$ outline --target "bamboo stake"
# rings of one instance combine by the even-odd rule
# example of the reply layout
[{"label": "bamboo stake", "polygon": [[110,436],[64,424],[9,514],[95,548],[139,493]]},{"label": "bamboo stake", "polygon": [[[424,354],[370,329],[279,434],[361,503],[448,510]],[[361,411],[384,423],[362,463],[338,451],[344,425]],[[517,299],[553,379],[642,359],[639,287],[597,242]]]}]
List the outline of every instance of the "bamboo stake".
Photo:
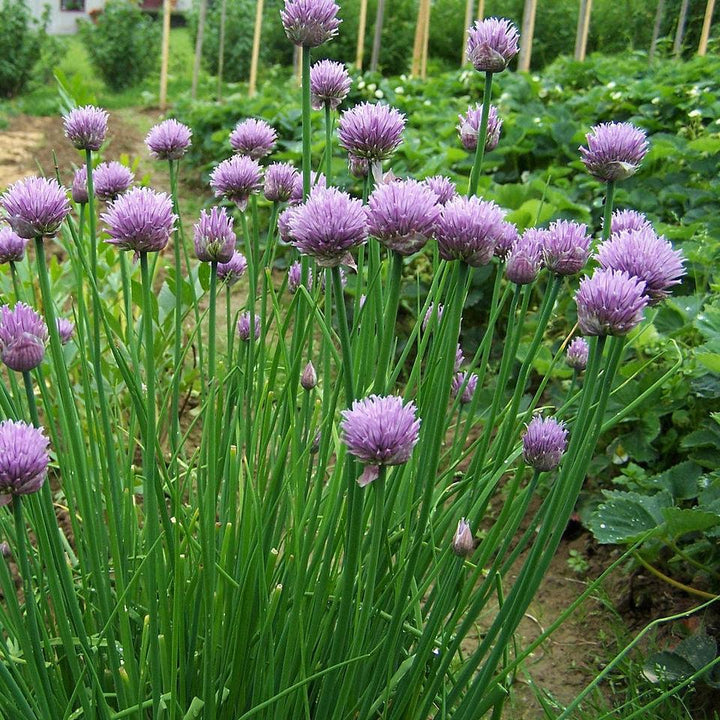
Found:
[{"label": "bamboo stake", "polygon": [[424,24],[423,41],[421,61],[421,68],[420,73],[421,79],[425,80],[427,76],[427,63],[429,47],[429,33],[430,25],[431,7],[430,0],[428,0],[426,4]]},{"label": "bamboo stake", "polygon": [[658,0],[655,17],[651,42],[648,58],[651,63],[656,52],[664,11],[665,0]]},{"label": "bamboo stake", "polygon": [[203,45],[205,24],[207,11],[207,0],[200,0],[200,6],[195,51],[192,82],[191,89],[191,96],[194,100],[197,95],[197,88],[199,76]]},{"label": "bamboo stake", "polygon": [[673,48],[673,53],[675,58],[679,58],[681,53],[687,15],[689,0],[683,0],[680,8],[675,38]]},{"label": "bamboo stake", "polygon": [[221,7],[219,34],[218,65],[217,90],[217,99],[219,103],[222,99],[222,85],[224,66],[225,44],[226,18],[227,0],[222,0]]},{"label": "bamboo stake", "polygon": [[474,0],[466,0],[466,5],[464,21],[462,49],[460,63],[460,67],[463,67],[466,62],[466,57],[468,38],[468,31],[472,22],[472,18],[474,7]]},{"label": "bamboo stake", "polygon": [[358,70],[362,70],[364,51],[364,43],[366,27],[367,11],[367,0],[361,0],[360,7],[360,12],[358,30],[356,56],[355,65]]},{"label": "bamboo stake", "polygon": [[529,71],[531,56],[535,17],[537,5],[537,0],[525,0],[522,25],[521,38],[521,42],[518,65],[518,69],[522,71]]},{"label": "bamboo stake", "polygon": [[430,0],[420,0],[414,40],[411,73],[412,76],[416,77],[420,74],[421,59],[424,35],[425,6]]},{"label": "bamboo stake", "polygon": [[249,97],[254,97],[256,93],[257,75],[262,25],[264,0],[257,0],[256,9],[255,25],[254,30],[249,83]]},{"label": "bamboo stake", "polygon": [[580,60],[580,48],[582,43],[583,27],[585,15],[585,8],[588,0],[580,0],[579,8],[574,52],[574,60]]},{"label": "bamboo stake", "polygon": [[480,21],[484,19],[484,10],[485,0],[478,0],[478,5],[476,19]]},{"label": "bamboo stake", "polygon": [[707,0],[705,13],[698,50],[698,55],[702,56],[706,55],[711,25],[715,2],[715,0]]},{"label": "bamboo stake", "polygon": [[592,7],[592,0],[584,0],[584,14],[582,32],[580,47],[580,57],[578,58],[581,62],[585,60],[586,56],[587,42],[589,33],[589,29]]},{"label": "bamboo stake", "polygon": [[171,4],[171,0],[163,0],[163,17],[162,40],[160,80],[159,103],[160,111],[165,112],[167,105],[167,92],[170,34]]},{"label": "bamboo stake", "polygon": [[378,0],[375,23],[373,44],[371,57],[370,70],[374,72],[378,70],[384,17],[385,0]]}]

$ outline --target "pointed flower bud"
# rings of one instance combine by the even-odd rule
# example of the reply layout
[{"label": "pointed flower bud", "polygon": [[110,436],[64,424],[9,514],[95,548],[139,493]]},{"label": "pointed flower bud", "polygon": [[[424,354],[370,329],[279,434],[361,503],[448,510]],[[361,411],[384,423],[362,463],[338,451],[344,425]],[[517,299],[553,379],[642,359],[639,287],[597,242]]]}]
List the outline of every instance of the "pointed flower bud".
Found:
[{"label": "pointed flower bud", "polygon": [[476,546],[475,540],[469,525],[464,517],[459,521],[453,540],[452,545],[453,552],[460,557],[468,557],[472,555]]},{"label": "pointed flower bud", "polygon": [[317,373],[311,361],[304,368],[300,381],[303,388],[307,391],[312,390],[317,384]]}]

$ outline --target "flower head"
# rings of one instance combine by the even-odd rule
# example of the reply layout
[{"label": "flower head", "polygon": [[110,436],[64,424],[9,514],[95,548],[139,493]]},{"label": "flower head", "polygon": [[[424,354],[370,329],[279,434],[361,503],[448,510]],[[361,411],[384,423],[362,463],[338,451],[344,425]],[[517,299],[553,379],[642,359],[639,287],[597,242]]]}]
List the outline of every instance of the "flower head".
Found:
[{"label": "flower head", "polygon": [[440,256],[446,260],[460,259],[472,266],[477,267],[488,264],[492,258],[494,250],[503,221],[503,212],[494,202],[481,200],[474,196],[470,197],[458,196],[444,204],[438,219],[435,232]]},{"label": "flower head", "polygon": [[297,207],[290,219],[290,232],[293,244],[301,252],[315,258],[320,267],[333,267],[348,262],[349,250],[365,242],[367,231],[367,216],[362,202],[335,188],[315,188],[304,204]]},{"label": "flower head", "polygon": [[16,495],[30,494],[39,490],[44,483],[50,458],[48,450],[49,442],[42,430],[22,421],[6,420],[0,423],[0,505],[5,505]]},{"label": "flower head", "polygon": [[478,376],[474,373],[470,374],[469,379],[467,373],[463,372],[456,372],[452,379],[451,388],[451,394],[454,399],[461,393],[459,401],[463,404],[470,404],[477,388]]},{"label": "flower head", "polygon": [[27,240],[22,238],[18,235],[9,227],[2,227],[0,230],[0,265],[12,262],[20,262],[24,257]]},{"label": "flower head", "polygon": [[277,227],[279,239],[284,243],[288,243],[292,242],[292,238],[290,230],[290,222],[296,211],[298,206],[289,206],[279,214],[277,221]]},{"label": "flower head", "polygon": [[100,149],[107,133],[108,115],[106,111],[91,105],[75,108],[63,117],[65,134],[75,147],[82,150],[96,151]]},{"label": "flower head", "polygon": [[416,418],[416,406],[411,402],[404,406],[401,397],[371,395],[361,400],[353,401],[351,409],[342,412],[343,420],[341,424],[342,438],[350,453],[368,465],[358,481],[362,487],[377,478],[379,465],[399,465],[408,461],[419,436],[420,419]]},{"label": "flower head", "polygon": [[245,257],[240,252],[234,251],[232,256],[229,261],[223,263],[219,263],[217,269],[217,278],[231,286],[239,281],[247,269],[247,262]]},{"label": "flower head", "polygon": [[430,304],[421,323],[421,328],[424,333],[428,327],[434,316],[434,324],[438,326],[440,324],[444,310],[444,305],[438,302],[436,310],[435,302]]},{"label": "flower head", "polygon": [[320,110],[327,106],[335,110],[348,95],[352,81],[344,64],[325,59],[314,64],[310,71],[310,86],[312,107],[316,110]]},{"label": "flower head", "polygon": [[216,197],[223,197],[237,204],[240,209],[245,211],[250,195],[259,191],[261,187],[261,169],[257,161],[246,156],[236,155],[221,162],[213,171],[210,176],[210,184]]},{"label": "flower head", "polygon": [[167,119],[151,128],[146,137],[145,142],[152,156],[162,160],[177,160],[184,156],[191,145],[192,132],[189,127],[174,119]]},{"label": "flower head", "polygon": [[369,161],[365,158],[356,157],[356,156],[350,153],[348,156],[348,167],[350,174],[358,178],[364,178],[368,176],[370,169]]},{"label": "flower head", "polygon": [[587,225],[561,220],[550,224],[547,232],[544,237],[544,242],[542,251],[544,264],[549,270],[559,275],[572,275],[580,272],[589,258],[591,237],[587,234]]},{"label": "flower head", "polygon": [[491,17],[481,21],[477,21],[468,31],[467,58],[478,71],[495,73],[503,71],[519,50],[519,33],[514,24],[507,19]]},{"label": "flower head", "polygon": [[[251,317],[250,313],[246,311],[241,314],[237,323],[237,332],[240,339],[247,342],[250,338],[251,332]],[[260,319],[254,315],[252,324],[254,332],[254,336],[255,340],[259,339],[261,330],[260,325]]]},{"label": "flower head", "polygon": [[264,185],[264,194],[267,200],[275,202],[286,202],[292,197],[296,182],[300,176],[296,169],[290,163],[274,163],[266,167]]},{"label": "flower head", "polygon": [[601,181],[608,182],[623,180],[634,174],[642,161],[648,148],[645,132],[630,123],[619,123],[609,122],[594,126],[586,136],[588,147],[579,148],[584,163],[588,172]]},{"label": "flower head", "polygon": [[641,230],[653,227],[644,214],[633,210],[617,210],[612,213],[610,235],[616,234],[624,230]]},{"label": "flower head", "polygon": [[403,255],[410,255],[420,250],[431,236],[440,213],[440,207],[437,203],[437,195],[425,185],[415,180],[404,180],[387,184],[378,185],[372,193],[368,202],[368,225],[369,233],[379,240],[385,246]]},{"label": "flower head", "polygon": [[[293,294],[297,291],[302,284],[302,266],[300,261],[296,261],[288,268],[288,281],[287,286],[290,293]],[[313,280],[312,272],[308,270],[307,282],[306,286],[308,291],[312,290]]]},{"label": "flower head", "polygon": [[375,104],[364,102],[345,111],[340,117],[338,132],[340,145],[355,157],[364,158],[371,162],[384,160],[391,155],[401,142],[406,120],[405,116],[396,109],[383,104]]},{"label": "flower head", "polygon": [[551,417],[543,419],[537,415],[528,424],[522,438],[523,450],[523,457],[525,462],[537,470],[543,472],[553,470],[558,466],[567,446],[567,438],[568,432],[563,423],[558,421]]},{"label": "flower head", "polygon": [[65,318],[59,317],[56,321],[56,325],[61,344],[64,345],[68,343],[72,337],[75,328],[75,324]]},{"label": "flower head", "polygon": [[457,190],[455,184],[448,178],[442,175],[436,175],[424,179],[423,182],[428,188],[434,192],[437,198],[437,203],[444,206],[446,203],[457,195]]},{"label": "flower head", "polygon": [[[459,120],[457,128],[463,147],[470,152],[476,150],[483,109],[483,104],[476,104],[475,107],[469,107],[466,114],[458,116]],[[502,121],[495,106],[489,106],[487,130],[485,144],[485,150],[490,151],[496,148],[499,142],[500,134],[502,126]]]},{"label": "flower head", "polygon": [[685,272],[683,265],[684,258],[681,250],[673,250],[672,244],[663,236],[657,236],[650,226],[637,230],[623,230],[616,234],[611,235],[610,239],[599,246],[596,253],[596,258],[602,268],[624,271],[645,282],[645,293],[651,306],[656,304],[668,296],[670,287],[679,283]]},{"label": "flower head", "polygon": [[506,260],[506,271],[508,279],[512,282],[519,285],[528,284],[534,281],[542,267],[543,259],[543,249],[549,231],[535,228],[528,228],[512,246]]},{"label": "flower head", "polygon": [[285,5],[281,13],[281,19],[288,39],[296,45],[307,47],[316,47],[332,39],[336,34],[341,21],[337,17],[340,7],[332,0],[285,0]]},{"label": "flower head", "polygon": [[71,190],[71,195],[73,202],[80,204],[84,204],[88,202],[87,173],[87,167],[84,165],[75,170]]},{"label": "flower head", "polygon": [[213,207],[209,213],[202,209],[199,221],[194,227],[194,242],[196,255],[202,262],[210,262],[227,263],[231,261],[235,251],[236,237],[233,227],[233,218],[229,216],[224,208]]},{"label": "flower head", "polygon": [[120,196],[109,205],[107,212],[101,215],[110,237],[107,241],[122,250],[131,250],[138,254],[145,252],[158,252],[166,246],[173,231],[177,217],[173,212],[172,201],[165,193],[159,193],[149,188],[141,187],[132,189]]},{"label": "flower head", "polygon": [[453,552],[460,557],[469,557],[474,552],[476,545],[475,540],[469,525],[464,517],[459,521],[453,540],[452,545]]},{"label": "flower head", "polygon": [[12,309],[7,305],[0,307],[0,359],[10,369],[19,372],[29,371],[40,365],[45,355],[45,347],[48,340],[48,329],[44,320],[31,307],[19,301]]},{"label": "flower head", "polygon": [[587,365],[589,353],[589,347],[587,341],[581,337],[576,337],[569,345],[566,352],[566,363],[572,368],[579,371],[584,370]]},{"label": "flower head", "polygon": [[106,201],[110,201],[114,200],[123,193],[127,191],[134,179],[134,175],[127,167],[116,161],[100,163],[93,171],[93,178],[95,194],[99,198]]},{"label": "flower head", "polygon": [[39,177],[28,177],[12,184],[0,198],[0,206],[5,210],[8,222],[16,233],[23,239],[33,239],[37,237],[50,237],[56,234],[62,222],[70,211],[70,205],[64,188],[58,184],[56,180]]},{"label": "flower head", "polygon": [[518,241],[520,236],[516,226],[512,223],[507,221],[503,221],[500,226],[494,250],[494,255],[504,262],[506,260],[514,244]]},{"label": "flower head", "polygon": [[254,160],[258,160],[271,153],[275,146],[277,139],[277,132],[267,122],[253,118],[249,118],[238,123],[230,135],[230,143],[233,149],[237,154],[248,157]]},{"label": "flower head", "polygon": [[592,275],[581,280],[576,296],[577,311],[580,328],[583,334],[591,336],[608,335],[624,335],[641,322],[647,301],[645,294],[645,283],[624,271],[608,269],[597,269]]},{"label": "flower head", "polygon": [[[295,178],[295,182],[290,200],[290,205],[296,205],[302,203],[304,199],[303,177],[299,172]],[[316,188],[327,188],[327,181],[325,175],[319,172],[311,172],[310,192]]]}]

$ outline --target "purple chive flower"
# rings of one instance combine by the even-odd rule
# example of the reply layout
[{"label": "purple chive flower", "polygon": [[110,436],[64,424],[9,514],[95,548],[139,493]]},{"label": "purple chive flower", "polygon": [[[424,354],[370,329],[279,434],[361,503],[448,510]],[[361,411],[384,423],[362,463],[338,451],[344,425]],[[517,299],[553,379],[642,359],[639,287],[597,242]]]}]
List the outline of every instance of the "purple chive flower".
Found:
[{"label": "purple chive flower", "polygon": [[453,539],[452,546],[453,552],[460,557],[470,557],[476,548],[476,542],[469,525],[464,517],[459,522]]},{"label": "purple chive flower", "polygon": [[149,188],[142,187],[132,189],[119,197],[109,205],[107,212],[101,215],[110,236],[107,242],[117,246],[120,250],[132,250],[138,255],[145,252],[158,252],[166,246],[173,231],[177,217],[173,212],[172,201],[165,193],[159,193]]},{"label": "purple chive flower", "polygon": [[219,263],[217,269],[217,277],[227,285],[231,286],[238,282],[247,270],[247,262],[245,257],[240,252],[234,251],[229,261],[223,263]]},{"label": "purple chive flower", "polygon": [[314,64],[310,71],[310,86],[312,107],[316,110],[320,110],[327,106],[334,111],[348,95],[352,82],[346,67],[340,63],[325,59]]},{"label": "purple chive flower", "polygon": [[294,190],[296,181],[300,176],[296,169],[290,163],[273,163],[266,168],[264,184],[264,194],[267,200],[274,202],[286,202],[291,198]]},{"label": "purple chive flower", "polygon": [[0,230],[0,265],[9,263],[22,261],[25,251],[27,240],[22,238],[18,235],[9,227],[2,227]]},{"label": "purple chive flower", "polygon": [[371,162],[384,160],[394,152],[401,142],[406,120],[405,116],[396,109],[383,104],[373,104],[365,102],[345,111],[340,117],[338,132],[340,145],[355,157],[364,158]]},{"label": "purple chive flower", "polygon": [[75,324],[65,318],[59,317],[56,321],[56,326],[61,344],[64,345],[68,343],[72,337],[75,328]]},{"label": "purple chive flower", "polygon": [[644,214],[633,210],[617,210],[612,213],[610,235],[616,234],[624,230],[644,230],[652,227]]},{"label": "purple chive flower", "polygon": [[83,165],[75,170],[71,190],[71,195],[73,202],[80,204],[84,204],[88,202],[87,173],[87,168]]},{"label": "purple chive flower", "polygon": [[[297,291],[302,284],[302,266],[300,261],[295,261],[289,268],[287,273],[288,281],[287,286],[290,293],[293,294]],[[309,269],[308,272],[306,288],[308,292],[312,290],[313,282],[312,272]]]},{"label": "purple chive flower", "polygon": [[320,267],[332,267],[353,262],[348,251],[366,241],[367,229],[367,216],[365,208],[360,200],[350,198],[348,194],[331,187],[314,189],[304,204],[297,207],[290,219],[290,232],[293,244],[300,252],[314,257]]},{"label": "purple chive flower", "polygon": [[589,347],[587,341],[581,337],[576,337],[569,345],[566,352],[566,362],[568,366],[578,371],[584,370],[587,366],[589,351]]},{"label": "purple chive flower", "polygon": [[431,236],[440,213],[440,207],[437,203],[437,195],[425,185],[415,180],[405,180],[377,186],[370,196],[368,203],[368,232],[390,249],[402,255],[410,255],[420,250],[427,242]]},{"label": "purple chive flower", "polygon": [[94,189],[96,196],[102,200],[111,201],[115,199],[128,190],[134,179],[134,175],[127,167],[116,161],[100,163],[93,171],[93,177]]},{"label": "purple chive flower", "polygon": [[597,247],[596,258],[602,268],[623,271],[645,282],[645,292],[650,305],[654,305],[669,296],[669,288],[680,283],[685,271],[683,264],[684,259],[681,250],[673,250],[672,244],[663,236],[657,236],[650,226],[639,230],[624,230],[611,236],[609,240]]},{"label": "purple chive flower", "polygon": [[526,463],[542,473],[555,469],[559,464],[567,446],[567,438],[568,432],[563,423],[558,421],[551,417],[543,419],[537,415],[528,424],[522,438],[523,450],[523,457]]},{"label": "purple chive flower", "polygon": [[580,272],[589,258],[591,238],[587,233],[587,225],[561,220],[550,224],[544,239],[543,252],[543,260],[546,267],[551,271],[559,275],[572,275]]},{"label": "purple chive flower", "polygon": [[233,227],[233,218],[229,216],[224,208],[213,207],[209,213],[202,209],[199,221],[194,227],[194,238],[195,252],[198,259],[203,262],[229,263],[235,251],[236,237]]},{"label": "purple chive flower", "polygon": [[472,373],[466,383],[467,373],[463,372],[456,372],[452,379],[451,388],[451,394],[453,398],[456,398],[462,389],[460,400],[461,404],[470,404],[477,388],[478,376],[474,373]]},{"label": "purple chive flower", "polygon": [[421,323],[421,328],[424,333],[435,314],[435,325],[439,326],[442,319],[444,308],[443,304],[438,303],[436,311],[435,309],[435,304],[431,303],[429,306]]},{"label": "purple chive flower", "polygon": [[644,131],[627,122],[619,123],[609,122],[594,126],[586,136],[588,147],[579,147],[583,162],[591,175],[604,182],[612,182],[626,179],[635,173],[647,152],[648,144]]},{"label": "purple chive flower", "polygon": [[494,250],[494,255],[502,261],[506,260],[509,253],[513,246],[519,239],[519,234],[516,226],[512,222],[505,221],[501,224],[499,232],[496,238],[496,242]]},{"label": "purple chive flower", "polygon": [[216,197],[223,197],[236,204],[243,212],[246,208],[250,195],[259,191],[261,187],[261,169],[257,161],[246,156],[236,155],[219,164],[210,175],[210,184]]},{"label": "purple chive flower", "polygon": [[145,142],[152,156],[161,160],[177,160],[184,156],[191,145],[192,132],[189,127],[174,119],[167,119],[151,128],[146,137]]},{"label": "purple chive flower", "polygon": [[281,13],[281,19],[288,39],[296,45],[307,47],[316,47],[330,40],[337,35],[338,28],[341,22],[337,17],[340,7],[332,0],[285,0],[285,5]]},{"label": "purple chive flower", "polygon": [[577,311],[580,328],[583,334],[591,336],[618,335],[625,335],[642,321],[644,308],[647,304],[645,293],[645,283],[624,271],[608,269],[597,269],[592,275],[581,280],[576,296]]},{"label": "purple chive flower", "polygon": [[[458,115],[459,121],[457,128],[463,147],[469,151],[475,151],[477,147],[477,143],[483,109],[483,105],[479,103],[474,107],[469,107],[466,115]],[[488,117],[487,132],[485,143],[485,150],[490,151],[496,148],[499,142],[500,134],[502,126],[502,121],[495,106],[491,105],[489,109]]]},{"label": "purple chive flower", "polygon": [[0,198],[0,205],[6,212],[6,220],[20,237],[26,239],[33,239],[37,237],[50,237],[56,234],[61,224],[70,211],[70,205],[64,188],[58,184],[56,180],[37,177],[27,177],[12,184]]},{"label": "purple chive flower", "polygon": [[77,149],[95,151],[99,150],[107,135],[108,114],[105,110],[90,105],[76,108],[63,117],[65,135]]},{"label": "purple chive flower", "polygon": [[488,264],[491,260],[503,220],[503,212],[494,202],[481,200],[475,196],[471,197],[458,196],[449,201],[441,210],[435,230],[440,256],[446,260],[462,260],[473,267],[477,267]]},{"label": "purple chive flower", "polygon": [[459,372],[465,360],[465,357],[460,344],[458,342],[456,349],[455,361],[454,366],[454,372]]},{"label": "purple chive flower", "polygon": [[368,465],[358,480],[359,486],[365,486],[377,478],[379,473],[379,466],[399,465],[408,461],[419,436],[420,419],[416,418],[416,406],[411,402],[404,406],[401,397],[371,395],[361,400],[353,401],[351,409],[342,411],[343,420],[341,424],[342,438],[350,453]]},{"label": "purple chive flower", "polygon": [[542,267],[543,258],[542,253],[548,235],[548,231],[535,228],[528,228],[512,246],[506,260],[506,273],[509,280],[518,285],[533,283]]},{"label": "purple chive flower", "polygon": [[238,123],[230,135],[230,143],[233,149],[237,154],[248,157],[254,160],[258,160],[271,153],[275,146],[277,139],[277,132],[267,122],[253,118],[249,118]]},{"label": "purple chive flower", "polygon": [[350,173],[355,177],[360,178],[364,178],[368,176],[370,169],[369,161],[365,158],[359,158],[352,154],[348,154],[348,168]]},{"label": "purple chive flower", "polygon": [[19,372],[29,371],[39,366],[45,356],[45,347],[49,337],[46,322],[32,308],[19,301],[12,309],[7,305],[0,307],[0,360],[10,369]]},{"label": "purple chive flower", "polygon": [[[298,172],[295,182],[290,200],[290,205],[296,205],[302,203],[304,198],[303,185],[303,180],[302,175]],[[311,192],[316,188],[327,188],[327,181],[324,173],[312,172],[310,186]]]},{"label": "purple chive flower", "polygon": [[481,21],[476,21],[468,31],[467,58],[478,71],[494,73],[503,71],[519,50],[519,32],[513,23],[506,19],[492,17]]},{"label": "purple chive flower", "polygon": [[290,222],[294,215],[297,209],[297,206],[290,206],[280,213],[277,220],[277,227],[280,240],[285,243],[289,243],[292,242],[292,238],[290,230]]},{"label": "purple chive flower", "polygon": [[[237,323],[237,332],[241,340],[245,341],[249,341],[251,332],[251,318],[250,313],[246,311],[241,314]],[[255,315],[253,321],[254,334],[255,340],[259,339],[261,331],[259,317],[258,319]]]},{"label": "purple chive flower", "polygon": [[0,506],[9,503],[13,496],[30,494],[39,490],[44,483],[50,458],[48,450],[49,442],[42,430],[22,421],[6,420],[0,423]]},{"label": "purple chive flower", "polygon": [[311,361],[305,367],[301,375],[300,382],[302,387],[307,391],[312,390],[317,384],[317,373]]},{"label": "purple chive flower", "polygon": [[423,182],[428,188],[434,192],[437,198],[437,203],[444,206],[447,202],[456,196],[457,192],[455,184],[448,178],[442,175],[436,175],[424,179]]}]

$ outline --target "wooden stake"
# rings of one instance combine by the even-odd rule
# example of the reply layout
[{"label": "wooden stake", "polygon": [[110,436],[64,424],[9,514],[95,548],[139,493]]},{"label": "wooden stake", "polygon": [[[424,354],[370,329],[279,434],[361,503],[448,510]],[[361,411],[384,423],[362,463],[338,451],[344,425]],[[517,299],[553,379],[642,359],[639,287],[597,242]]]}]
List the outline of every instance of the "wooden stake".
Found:
[{"label": "wooden stake", "polygon": [[664,11],[665,0],[658,0],[654,22],[650,48],[648,56],[649,61],[652,62],[656,52]]},{"label": "wooden stake", "polygon": [[673,47],[673,51],[675,58],[679,58],[681,54],[688,8],[689,4],[689,0],[683,0],[680,8],[675,38]]},{"label": "wooden stake", "polygon": [[415,32],[411,72],[412,76],[417,77],[420,72],[422,51],[424,36],[424,28],[425,6],[429,0],[420,0],[418,8],[418,14]]},{"label": "wooden stake", "polygon": [[537,0],[525,0],[522,27],[520,38],[521,42],[518,65],[518,69],[522,71],[529,71],[531,56]]},{"label": "wooden stake", "polygon": [[466,0],[466,5],[464,21],[462,49],[460,63],[460,67],[463,67],[467,61],[466,56],[468,40],[468,31],[472,23],[472,18],[474,7],[474,0]]},{"label": "wooden stake", "polygon": [[423,40],[420,75],[421,79],[425,80],[427,76],[427,63],[429,47],[429,35],[430,23],[431,7],[430,0],[428,0],[426,4],[425,16],[424,23]]},{"label": "wooden stake", "polygon": [[262,25],[264,0],[257,0],[255,23],[251,61],[249,84],[249,97],[254,97],[256,93],[257,75]]},{"label": "wooden stake", "polygon": [[163,0],[163,17],[162,40],[161,61],[160,80],[159,103],[160,111],[165,112],[167,105],[167,92],[170,34],[171,4],[171,0]]},{"label": "wooden stake", "polygon": [[478,5],[476,19],[479,20],[483,20],[484,18],[484,10],[485,0],[478,0]]},{"label": "wooden stake", "polygon": [[580,0],[579,8],[574,52],[574,60],[580,60],[580,49],[582,42],[583,29],[585,14],[585,7],[587,3],[587,0]]},{"label": "wooden stake", "polygon": [[361,0],[360,7],[360,11],[358,29],[357,44],[355,65],[358,70],[362,70],[364,51],[364,43],[366,27],[367,11],[367,0]]},{"label": "wooden stake", "polygon": [[375,23],[373,44],[371,57],[370,70],[374,72],[378,70],[381,45],[382,33],[384,18],[384,14],[385,0],[378,0]]},{"label": "wooden stake", "polygon": [[589,29],[592,7],[592,0],[584,0],[584,14],[580,47],[580,55],[578,59],[582,62],[586,57],[587,42],[589,33]]},{"label": "wooden stake", "polygon": [[200,0],[199,14],[195,50],[192,82],[191,89],[191,96],[194,100],[197,95],[197,88],[201,62],[204,33],[207,10],[207,0]]},{"label": "wooden stake", "polygon": [[698,50],[698,55],[702,56],[706,55],[711,25],[715,2],[715,0],[708,0],[706,6],[704,19]]},{"label": "wooden stake", "polygon": [[221,6],[219,36],[218,63],[217,84],[217,99],[219,103],[222,99],[222,86],[224,66],[226,21],[227,0],[221,0]]}]

